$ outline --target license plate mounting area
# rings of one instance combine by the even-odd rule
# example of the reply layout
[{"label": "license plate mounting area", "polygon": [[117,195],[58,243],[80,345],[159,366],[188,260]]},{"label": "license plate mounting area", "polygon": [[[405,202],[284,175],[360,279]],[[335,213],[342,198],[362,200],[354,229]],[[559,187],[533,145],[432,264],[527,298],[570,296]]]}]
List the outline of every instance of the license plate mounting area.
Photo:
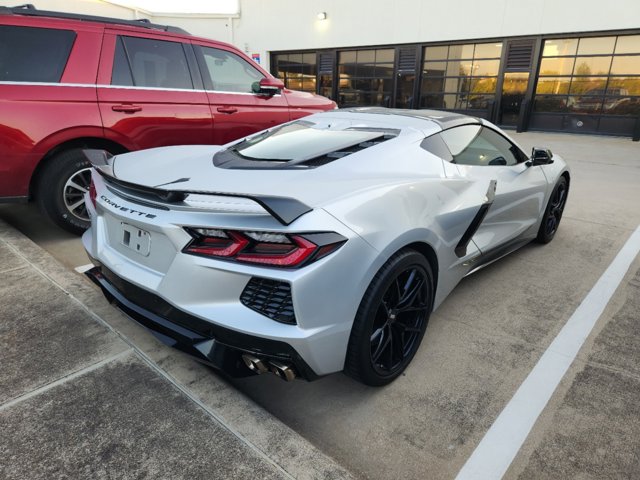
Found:
[{"label": "license plate mounting area", "polygon": [[121,225],[122,229],[121,234],[121,244],[139,254],[146,257],[150,255],[151,236],[149,232],[129,224],[123,222]]}]

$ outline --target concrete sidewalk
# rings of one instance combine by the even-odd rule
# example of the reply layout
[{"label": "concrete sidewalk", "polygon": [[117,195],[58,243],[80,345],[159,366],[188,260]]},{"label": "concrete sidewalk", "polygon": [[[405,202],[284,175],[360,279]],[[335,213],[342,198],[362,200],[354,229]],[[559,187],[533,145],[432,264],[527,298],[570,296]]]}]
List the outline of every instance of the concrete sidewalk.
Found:
[{"label": "concrete sidewalk", "polygon": [[0,479],[97,478],[185,478],[336,479],[351,478],[351,474],[234,388],[208,368],[157,342],[150,334],[109,305],[87,280],[63,267],[41,248],[0,220],[0,433]]}]

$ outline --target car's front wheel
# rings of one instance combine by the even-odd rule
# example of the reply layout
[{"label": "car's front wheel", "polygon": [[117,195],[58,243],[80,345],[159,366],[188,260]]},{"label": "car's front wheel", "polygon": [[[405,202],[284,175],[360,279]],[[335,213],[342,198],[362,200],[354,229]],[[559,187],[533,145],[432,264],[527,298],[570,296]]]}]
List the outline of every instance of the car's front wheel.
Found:
[{"label": "car's front wheel", "polygon": [[84,232],[90,225],[90,220],[84,198],[84,194],[88,191],[91,179],[90,164],[80,149],[73,149],[61,153],[52,158],[44,167],[39,177],[35,194],[37,202],[41,211],[58,225],[67,230],[78,235]]},{"label": "car's front wheel", "polygon": [[432,271],[428,262],[423,255],[414,250],[404,249],[393,255],[378,272],[367,289],[358,309],[350,337],[345,365],[345,373],[368,385],[379,386],[390,383],[402,373],[414,357],[424,335],[433,304],[434,292],[434,284]]},{"label": "car's front wheel", "polygon": [[541,222],[536,240],[540,243],[546,244],[550,242],[554,237],[560,224],[567,198],[568,192],[568,184],[565,177],[561,176],[558,181],[553,190],[546,208]]}]

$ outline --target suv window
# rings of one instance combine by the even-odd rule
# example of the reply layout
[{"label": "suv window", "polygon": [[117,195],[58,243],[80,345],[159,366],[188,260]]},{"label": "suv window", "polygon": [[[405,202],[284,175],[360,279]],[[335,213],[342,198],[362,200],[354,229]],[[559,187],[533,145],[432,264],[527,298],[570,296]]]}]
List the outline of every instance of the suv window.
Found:
[{"label": "suv window", "polygon": [[248,62],[233,53],[218,49],[206,47],[199,47],[203,56],[205,65],[210,78],[205,78],[206,89],[223,92],[233,92],[252,93],[252,84],[264,77],[261,73]]},{"label": "suv window", "polygon": [[193,84],[189,70],[185,53],[181,43],[152,39],[122,36],[117,39],[112,76],[112,85],[137,86],[163,88],[194,89]]},{"label": "suv window", "polygon": [[0,81],[37,82],[56,83],[60,81],[76,36],[75,32],[68,30],[13,26],[0,26]]},{"label": "suv window", "polygon": [[130,86],[134,85],[132,73],[124,48],[122,38],[118,36],[116,42],[112,72],[111,83],[113,85]]},{"label": "suv window", "polygon": [[443,139],[449,148],[453,157],[453,162],[465,165],[492,166],[511,166],[526,160],[525,155],[513,144],[503,136],[491,129],[474,125],[467,125],[452,128],[441,133]]}]

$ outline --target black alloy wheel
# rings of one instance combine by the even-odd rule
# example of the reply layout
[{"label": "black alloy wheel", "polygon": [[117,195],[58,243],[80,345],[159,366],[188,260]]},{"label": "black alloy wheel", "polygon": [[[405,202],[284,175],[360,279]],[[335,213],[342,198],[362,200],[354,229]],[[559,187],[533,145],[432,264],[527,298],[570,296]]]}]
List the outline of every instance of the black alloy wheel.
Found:
[{"label": "black alloy wheel", "polygon": [[405,249],[393,255],[378,272],[367,289],[357,313],[352,330],[345,365],[345,373],[368,385],[377,386],[388,384],[400,375],[412,360],[422,340],[433,305],[434,291],[433,275],[429,264],[423,255],[413,250]]},{"label": "black alloy wheel", "polygon": [[379,304],[373,324],[373,331],[370,338],[371,344],[371,360],[373,368],[378,374],[384,376],[394,374],[405,362],[408,357],[413,354],[414,346],[422,331],[430,306],[428,302],[428,283],[425,270],[416,265],[400,273],[390,285]]},{"label": "black alloy wheel", "polygon": [[568,192],[568,185],[565,178],[561,176],[552,193],[539,229],[537,239],[541,243],[549,243],[555,235],[558,229],[566,203]]}]

